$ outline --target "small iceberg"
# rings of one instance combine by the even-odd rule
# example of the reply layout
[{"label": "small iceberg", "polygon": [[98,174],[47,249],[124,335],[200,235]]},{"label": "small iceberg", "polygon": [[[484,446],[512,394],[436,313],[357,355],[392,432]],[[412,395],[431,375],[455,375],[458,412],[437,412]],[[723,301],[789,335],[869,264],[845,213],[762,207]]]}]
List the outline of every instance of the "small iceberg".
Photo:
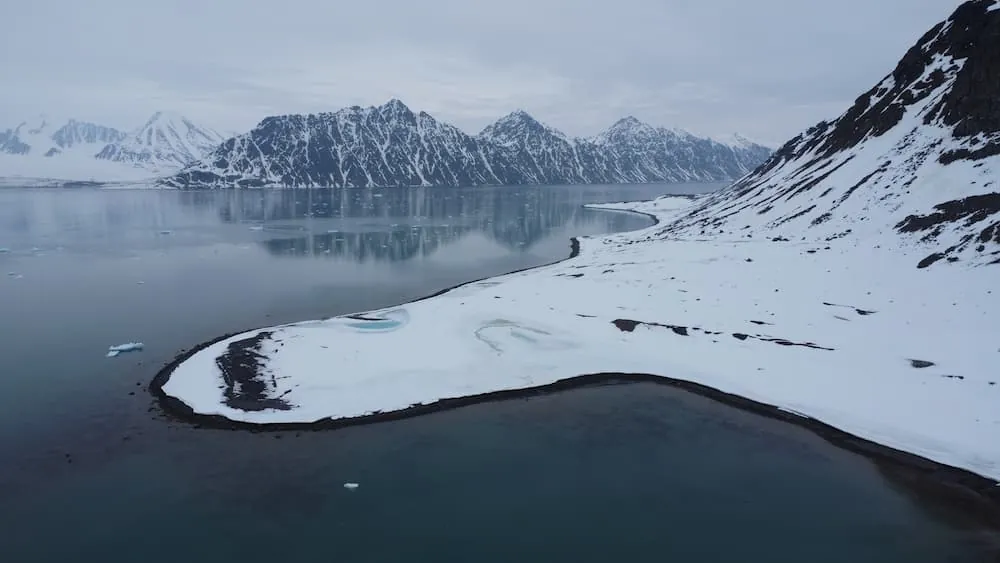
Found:
[{"label": "small iceberg", "polygon": [[359,487],[359,483],[347,482],[349,483],[344,483],[343,487],[346,489],[351,490],[355,490]]},{"label": "small iceberg", "polygon": [[140,342],[132,342],[115,346],[110,346],[106,357],[115,357],[122,353],[142,350],[144,348],[144,344]]}]

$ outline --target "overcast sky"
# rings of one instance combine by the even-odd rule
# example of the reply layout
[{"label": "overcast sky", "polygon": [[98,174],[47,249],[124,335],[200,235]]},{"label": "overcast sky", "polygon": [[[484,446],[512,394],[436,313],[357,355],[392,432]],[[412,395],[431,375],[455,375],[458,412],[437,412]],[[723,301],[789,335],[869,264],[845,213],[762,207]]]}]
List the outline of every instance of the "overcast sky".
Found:
[{"label": "overcast sky", "polygon": [[960,3],[956,0],[549,0],[289,0],[32,0],[2,2],[0,128],[10,127],[29,115],[40,113],[80,118],[126,129],[138,126],[155,110],[172,110],[225,132],[244,132],[269,114],[335,111],[348,105],[378,105],[394,97],[473,133],[500,116],[519,108],[571,135],[592,135],[627,114],[656,125],[681,127],[706,136],[739,132],[775,146],[819,120],[837,116],[861,93],[887,74],[910,45]]}]

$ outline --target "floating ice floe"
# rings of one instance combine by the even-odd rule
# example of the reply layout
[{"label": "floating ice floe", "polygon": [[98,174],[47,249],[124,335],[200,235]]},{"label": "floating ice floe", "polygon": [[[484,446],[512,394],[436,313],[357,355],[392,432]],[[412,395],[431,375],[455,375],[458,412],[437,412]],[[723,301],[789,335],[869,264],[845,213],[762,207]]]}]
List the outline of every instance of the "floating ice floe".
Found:
[{"label": "floating ice floe", "polygon": [[343,488],[350,490],[355,490],[359,487],[359,483],[348,482],[343,484]]},{"label": "floating ice floe", "polygon": [[143,350],[144,344],[140,342],[132,342],[114,346],[110,346],[106,357],[115,357],[122,353],[124,353]]}]

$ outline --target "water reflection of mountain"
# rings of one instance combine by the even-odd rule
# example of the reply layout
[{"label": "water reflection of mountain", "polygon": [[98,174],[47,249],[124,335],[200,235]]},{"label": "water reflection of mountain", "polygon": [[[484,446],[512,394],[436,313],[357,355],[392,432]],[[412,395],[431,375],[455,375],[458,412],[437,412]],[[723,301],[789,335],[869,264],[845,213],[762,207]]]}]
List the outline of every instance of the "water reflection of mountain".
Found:
[{"label": "water reflection of mountain", "polygon": [[329,257],[346,257],[359,262],[376,261],[403,261],[419,256],[428,256],[441,247],[456,241],[471,231],[470,227],[434,226],[424,226],[417,228],[411,228],[388,231],[356,232],[342,232],[318,234],[297,238],[277,238],[268,240],[261,243],[268,252],[278,255]]},{"label": "water reflection of mountain", "polygon": [[[308,219],[345,219],[344,224],[355,224],[364,219],[370,219],[379,224],[373,227],[361,225],[329,233],[295,237],[290,231],[287,237],[273,239],[263,243],[268,250],[277,254],[305,256],[352,256],[358,259],[403,260],[419,255],[426,255],[475,231],[510,249],[523,250],[542,239],[553,230],[582,221],[591,222],[600,221],[608,231],[637,226],[638,219],[620,214],[598,214],[586,211],[564,190],[504,188],[467,190],[434,188],[384,189],[239,190],[211,192],[221,220],[228,223],[263,224],[266,231],[277,231],[282,222],[294,221],[298,226]],[[190,192],[192,197],[206,197],[203,192]]]}]

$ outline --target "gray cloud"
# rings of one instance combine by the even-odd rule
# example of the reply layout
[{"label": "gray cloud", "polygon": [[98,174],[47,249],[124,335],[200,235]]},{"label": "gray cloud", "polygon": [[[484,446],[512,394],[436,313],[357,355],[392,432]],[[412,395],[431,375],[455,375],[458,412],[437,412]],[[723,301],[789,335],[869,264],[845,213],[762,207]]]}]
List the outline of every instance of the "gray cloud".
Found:
[{"label": "gray cloud", "polygon": [[90,119],[121,127],[135,126],[156,109],[172,109],[224,130],[243,131],[268,114],[331,111],[347,105],[374,105],[393,97],[473,132],[503,114],[520,107],[570,134],[592,134],[629,113],[657,125],[682,127],[703,134],[742,133],[775,145],[818,120],[839,115],[859,93],[877,82],[922,33],[953,10],[958,0],[841,0],[837,2],[778,0],[696,2],[692,0],[508,0],[488,3],[463,0],[372,0],[362,3],[286,0],[276,3],[239,0],[136,2],[132,0],[37,0],[3,3],[0,18],[8,25],[0,41],[0,63],[6,84],[0,92],[0,127],[39,112]]}]

